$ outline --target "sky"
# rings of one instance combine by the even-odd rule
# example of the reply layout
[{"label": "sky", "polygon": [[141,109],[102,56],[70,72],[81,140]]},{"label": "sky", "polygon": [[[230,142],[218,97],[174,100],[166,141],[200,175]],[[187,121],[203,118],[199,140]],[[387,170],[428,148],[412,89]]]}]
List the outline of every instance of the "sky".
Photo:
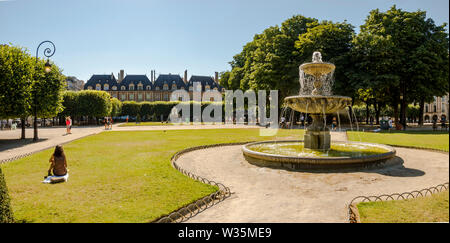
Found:
[{"label": "sky", "polygon": [[[372,9],[378,9],[385,11],[395,4],[399,8],[408,11],[426,10],[428,17],[433,19],[437,25],[449,22],[449,0],[443,0],[305,0],[140,0],[0,0],[0,44],[10,44],[27,48],[31,55],[36,56],[36,49],[40,42],[50,40],[56,45],[56,51],[50,60],[63,69],[63,73],[68,76],[74,76],[86,82],[93,74],[107,74],[114,73],[116,77],[120,69],[124,69],[126,74],[147,74],[150,78],[150,71],[155,69],[157,75],[161,73],[183,74],[186,68],[189,76],[194,75],[213,76],[215,71],[221,72],[230,69],[229,62],[254,35],[271,26],[279,25],[285,20],[297,14],[322,20],[341,22],[345,20],[354,26],[357,32]],[[43,45],[38,57],[43,57]]]}]

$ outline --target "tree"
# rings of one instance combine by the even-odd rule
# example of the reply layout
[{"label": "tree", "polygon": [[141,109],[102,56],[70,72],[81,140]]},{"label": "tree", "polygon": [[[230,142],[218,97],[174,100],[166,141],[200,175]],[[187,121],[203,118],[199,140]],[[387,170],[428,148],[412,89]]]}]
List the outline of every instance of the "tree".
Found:
[{"label": "tree", "polygon": [[26,51],[25,49],[18,47],[6,45],[0,45],[0,118],[22,118],[22,129],[21,138],[25,139],[25,119],[29,114],[32,95],[31,92],[31,87],[34,69],[34,64],[30,55]]},{"label": "tree", "polygon": [[1,167],[0,168],[0,223],[12,223],[14,222],[13,213],[10,204],[10,199],[9,197],[7,188],[3,173]]},{"label": "tree", "polygon": [[[406,127],[406,112],[408,103],[418,102],[422,103],[434,96],[439,96],[447,93],[449,88],[448,83],[448,34],[444,32],[446,24],[436,26],[433,20],[426,17],[426,11],[409,12],[397,9],[395,5],[385,12],[380,12],[378,9],[371,11],[365,22],[361,27],[361,31],[356,40],[360,52],[359,57],[363,57],[363,63],[360,67],[359,76],[363,76],[363,73],[369,71],[365,80],[374,80],[380,83],[372,85],[380,88],[378,92],[380,98],[389,102],[393,108],[396,122],[400,117],[400,122]],[[400,115],[398,116],[398,107],[400,103]]]},{"label": "tree", "polygon": [[108,93],[104,91],[85,90],[77,92],[78,96],[78,103],[79,115],[91,117],[97,117],[96,121],[98,125],[98,118],[104,117],[110,115],[112,108],[111,97]]}]

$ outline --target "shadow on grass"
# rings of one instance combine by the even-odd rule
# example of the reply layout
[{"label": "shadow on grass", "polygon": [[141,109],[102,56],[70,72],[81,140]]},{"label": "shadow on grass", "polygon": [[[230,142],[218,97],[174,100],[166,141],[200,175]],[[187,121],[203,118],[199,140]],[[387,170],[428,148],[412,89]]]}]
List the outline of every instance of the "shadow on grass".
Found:
[{"label": "shadow on grass", "polygon": [[444,130],[439,130],[435,131],[431,130],[404,130],[406,131],[400,130],[396,130],[386,131],[382,130],[382,131],[376,133],[383,134],[422,134],[426,135],[433,134],[449,134],[449,132]]},{"label": "shadow on grass", "polygon": [[[27,138],[25,139],[0,139],[0,152],[7,150],[21,147],[25,146],[29,144],[33,144],[33,138]],[[37,141],[38,142],[42,142],[48,140],[47,138],[42,138]]]}]

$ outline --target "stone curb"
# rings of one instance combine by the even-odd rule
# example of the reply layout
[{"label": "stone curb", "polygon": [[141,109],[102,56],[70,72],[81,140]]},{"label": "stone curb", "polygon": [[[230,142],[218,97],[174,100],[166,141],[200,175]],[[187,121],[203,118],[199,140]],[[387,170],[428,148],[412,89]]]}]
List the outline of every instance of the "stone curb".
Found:
[{"label": "stone curb", "polygon": [[236,142],[234,143],[225,143],[205,145],[197,146],[184,149],[174,154],[171,158],[171,163],[173,167],[183,174],[193,179],[209,185],[217,186],[219,190],[204,197],[199,199],[194,202],[184,206],[168,214],[162,216],[150,222],[152,223],[169,223],[184,222],[193,217],[199,213],[212,206],[222,201],[231,196],[231,192],[229,188],[222,184],[196,175],[180,167],[175,161],[182,155],[189,152],[216,147],[227,146],[242,145],[250,142]]},{"label": "stone curb", "polygon": [[402,200],[415,198],[429,196],[436,193],[448,190],[449,186],[449,182],[448,182],[432,187],[426,188],[419,190],[409,192],[386,194],[375,196],[359,196],[352,199],[348,206],[348,219],[349,223],[361,223],[360,219],[360,215],[357,206],[358,203],[365,202],[389,201],[394,200]]}]

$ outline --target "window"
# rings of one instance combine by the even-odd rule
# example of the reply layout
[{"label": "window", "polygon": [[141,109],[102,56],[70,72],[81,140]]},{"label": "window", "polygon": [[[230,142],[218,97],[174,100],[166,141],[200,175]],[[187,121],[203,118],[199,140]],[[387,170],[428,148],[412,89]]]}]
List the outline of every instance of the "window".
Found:
[{"label": "window", "polygon": [[445,103],[442,103],[441,108],[442,106],[442,112],[445,113]]},{"label": "window", "polygon": [[208,85],[206,85],[205,88],[205,90],[210,90],[210,86]]},{"label": "window", "polygon": [[104,85],[104,90],[107,90],[105,91],[109,90],[109,85],[107,84]]},{"label": "window", "polygon": [[125,94],[121,94],[121,100],[125,100],[126,99],[126,95]]},{"label": "window", "polygon": [[142,94],[138,94],[138,100],[141,101],[142,101],[143,97],[143,95]]},{"label": "window", "polygon": [[143,90],[143,85],[142,84],[138,84],[138,90]]},{"label": "window", "polygon": [[88,86],[87,88],[88,90],[92,90],[92,86]]},{"label": "window", "polygon": [[134,100],[134,94],[129,94],[129,100]]},{"label": "window", "polygon": [[113,86],[112,89],[113,90],[117,90],[117,86]]},{"label": "window", "polygon": [[121,86],[121,90],[126,90],[126,87],[125,86]]},{"label": "window", "polygon": [[146,90],[151,90],[151,86],[149,84],[146,88]]},{"label": "window", "polygon": [[160,90],[159,85],[158,87],[157,85],[156,90]]},{"label": "window", "polygon": [[212,89],[216,91],[219,89],[216,87],[214,88]]},{"label": "window", "polygon": [[177,85],[176,84],[172,84],[172,90],[176,90],[177,89]]},{"label": "window", "polygon": [[213,102],[214,102],[214,97],[210,97],[210,101]]},{"label": "window", "polygon": [[96,90],[101,90],[101,85],[100,84],[96,84]]},{"label": "window", "polygon": [[117,98],[117,95],[115,94],[112,95],[113,98]]},{"label": "window", "polygon": [[429,111],[429,107],[427,103],[425,106],[425,112],[428,113]]},{"label": "window", "polygon": [[166,84],[163,85],[163,90],[168,90],[168,85]]},{"label": "window", "polygon": [[164,93],[164,97],[163,95],[164,99],[164,101],[168,101],[168,94],[166,93]]},{"label": "window", "polygon": [[146,93],[146,100],[151,100],[151,94],[150,93]]},{"label": "window", "polygon": [[190,86],[189,89],[189,91],[193,91],[193,86]]},{"label": "window", "polygon": [[130,84],[129,86],[129,90],[134,90],[134,84]]},{"label": "window", "polygon": [[435,103],[433,106],[433,112],[437,112],[437,107]]}]

